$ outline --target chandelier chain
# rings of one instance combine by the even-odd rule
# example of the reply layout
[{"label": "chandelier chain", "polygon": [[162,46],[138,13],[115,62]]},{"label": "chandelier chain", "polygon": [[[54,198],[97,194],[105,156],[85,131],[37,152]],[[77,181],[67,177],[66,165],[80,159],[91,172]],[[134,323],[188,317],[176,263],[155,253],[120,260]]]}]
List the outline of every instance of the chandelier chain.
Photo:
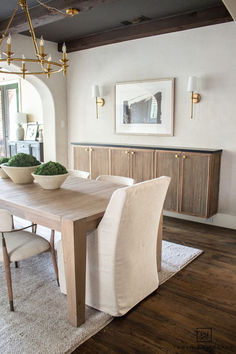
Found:
[{"label": "chandelier chain", "polygon": [[49,11],[54,13],[57,14],[61,15],[65,17],[72,17],[73,15],[65,13],[53,7],[49,6],[45,3],[40,0],[36,0],[40,5],[44,7]]}]

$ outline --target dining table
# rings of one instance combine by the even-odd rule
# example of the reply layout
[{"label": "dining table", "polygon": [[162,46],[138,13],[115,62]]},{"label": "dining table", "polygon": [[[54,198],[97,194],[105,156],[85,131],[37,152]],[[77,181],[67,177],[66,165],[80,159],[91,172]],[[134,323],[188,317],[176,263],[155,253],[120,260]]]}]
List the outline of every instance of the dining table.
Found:
[{"label": "dining table", "polygon": [[[60,188],[55,190],[50,190],[42,189],[37,183],[23,184],[15,184],[9,179],[0,179],[0,208],[8,210],[13,215],[57,231],[61,232],[65,271],[67,291],[67,296],[68,318],[71,326],[78,327],[85,322],[85,300],[86,278],[86,236],[88,232],[94,230],[99,224],[104,214],[112,194],[116,189],[124,187],[110,182],[85,179],[77,177],[69,176]],[[162,222],[159,226],[157,241],[158,260],[158,268],[160,271],[161,259]]]}]

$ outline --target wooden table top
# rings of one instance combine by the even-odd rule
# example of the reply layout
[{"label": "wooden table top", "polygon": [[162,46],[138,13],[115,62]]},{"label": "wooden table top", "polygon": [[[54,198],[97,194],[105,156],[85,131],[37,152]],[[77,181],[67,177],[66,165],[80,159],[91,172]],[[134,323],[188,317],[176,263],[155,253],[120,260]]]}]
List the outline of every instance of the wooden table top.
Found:
[{"label": "wooden table top", "polygon": [[119,186],[109,182],[90,180],[69,176],[60,189],[54,190],[44,190],[36,183],[21,185],[15,184],[9,179],[0,179],[0,208],[9,210],[12,214],[59,231],[60,231],[62,218],[73,220],[90,219],[102,217],[112,194]]}]

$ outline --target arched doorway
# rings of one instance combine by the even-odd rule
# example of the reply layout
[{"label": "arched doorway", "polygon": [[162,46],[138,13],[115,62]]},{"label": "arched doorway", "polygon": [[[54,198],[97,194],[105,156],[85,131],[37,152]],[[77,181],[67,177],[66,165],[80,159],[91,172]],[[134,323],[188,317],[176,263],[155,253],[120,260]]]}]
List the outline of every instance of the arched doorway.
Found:
[{"label": "arched doorway", "polygon": [[[55,117],[55,105],[54,101],[53,96],[48,86],[39,78],[33,75],[29,75],[25,80],[32,84],[39,94],[42,104],[43,125],[44,127],[44,160],[47,161],[52,160],[56,161],[56,140]],[[17,71],[20,69],[16,67],[18,66],[11,65],[11,71]],[[8,67],[6,64],[1,66],[7,71]]]}]

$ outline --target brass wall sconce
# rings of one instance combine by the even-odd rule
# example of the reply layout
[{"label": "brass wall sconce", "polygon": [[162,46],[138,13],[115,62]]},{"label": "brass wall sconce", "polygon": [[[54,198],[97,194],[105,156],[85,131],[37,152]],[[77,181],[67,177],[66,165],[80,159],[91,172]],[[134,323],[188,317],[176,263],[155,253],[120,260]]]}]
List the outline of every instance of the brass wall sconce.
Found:
[{"label": "brass wall sconce", "polygon": [[105,102],[104,98],[102,98],[100,93],[100,89],[98,85],[94,85],[93,87],[92,85],[92,97],[96,99],[96,117],[98,120],[98,106],[102,107],[103,105],[104,107]]},{"label": "brass wall sconce", "polygon": [[200,94],[195,92],[197,88],[197,78],[193,76],[192,76],[188,78],[188,82],[187,91],[190,92],[191,92],[191,113],[190,117],[192,120],[193,116],[193,103],[199,103],[201,99],[201,98]]}]

